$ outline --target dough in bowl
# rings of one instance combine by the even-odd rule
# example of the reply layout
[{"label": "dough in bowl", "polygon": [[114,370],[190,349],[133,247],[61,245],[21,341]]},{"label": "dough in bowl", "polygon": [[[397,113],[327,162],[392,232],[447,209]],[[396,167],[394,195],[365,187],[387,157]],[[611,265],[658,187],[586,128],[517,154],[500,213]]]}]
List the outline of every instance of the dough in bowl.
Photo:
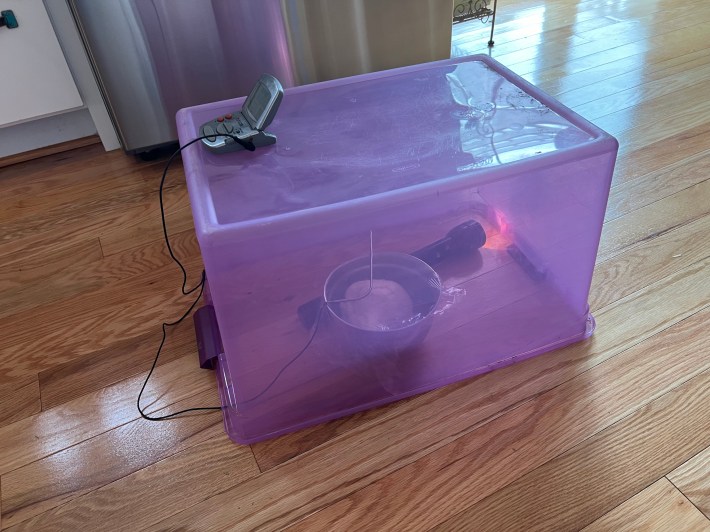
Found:
[{"label": "dough in bowl", "polygon": [[373,278],[372,291],[365,297],[370,287],[370,280],[357,281],[349,285],[345,293],[345,299],[355,299],[341,304],[341,315],[343,319],[353,326],[366,330],[385,330],[402,328],[413,317],[413,302],[406,290],[397,282],[390,280]]}]

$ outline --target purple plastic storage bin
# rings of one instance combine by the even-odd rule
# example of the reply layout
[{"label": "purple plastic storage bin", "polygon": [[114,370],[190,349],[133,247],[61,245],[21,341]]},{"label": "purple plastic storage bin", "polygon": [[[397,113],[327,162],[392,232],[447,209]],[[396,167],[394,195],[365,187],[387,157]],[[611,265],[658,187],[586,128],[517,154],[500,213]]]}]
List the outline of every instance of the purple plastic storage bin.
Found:
[{"label": "purple plastic storage bin", "polygon": [[[226,432],[239,443],[250,443],[417,394],[554,349],[589,336],[594,326],[587,301],[618,145],[617,141],[487,56],[472,56],[287,89],[279,112],[268,130],[278,136],[276,145],[251,152],[212,155],[198,143],[184,150],[183,158],[196,230],[209,282],[208,305],[196,320],[201,347],[212,353],[222,402]],[[241,107],[242,98],[183,109],[176,115],[182,144],[197,136],[200,124]]]}]

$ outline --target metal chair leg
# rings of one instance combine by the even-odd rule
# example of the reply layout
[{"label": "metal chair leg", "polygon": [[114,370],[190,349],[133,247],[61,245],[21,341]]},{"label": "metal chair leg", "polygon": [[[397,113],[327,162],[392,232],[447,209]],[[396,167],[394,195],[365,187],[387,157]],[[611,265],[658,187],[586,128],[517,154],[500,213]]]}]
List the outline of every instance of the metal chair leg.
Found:
[{"label": "metal chair leg", "polygon": [[497,7],[497,0],[494,0],[494,4],[492,20],[491,31],[490,38],[488,42],[488,47],[492,47],[494,45],[494,41],[493,39],[495,23]]}]

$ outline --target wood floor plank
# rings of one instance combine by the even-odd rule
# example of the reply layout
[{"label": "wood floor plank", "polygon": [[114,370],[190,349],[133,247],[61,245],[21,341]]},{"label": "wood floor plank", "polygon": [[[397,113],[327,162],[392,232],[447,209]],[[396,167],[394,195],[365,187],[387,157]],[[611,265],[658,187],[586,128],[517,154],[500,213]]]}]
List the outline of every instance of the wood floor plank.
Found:
[{"label": "wood floor plank", "polygon": [[710,519],[710,446],[705,449],[667,475],[670,480],[704,515]]},{"label": "wood floor plank", "polygon": [[[97,208],[118,205],[125,207],[147,195],[157,194],[160,175],[164,161],[158,160],[147,163],[118,151],[107,152],[98,146],[47,157],[39,160],[6,168],[1,170],[3,194],[0,201],[4,222],[24,220],[27,226],[45,222],[66,219],[67,213],[78,210],[89,213],[95,212]],[[178,179],[167,184],[171,187],[182,182]],[[0,251],[5,252],[4,245]]]},{"label": "wood floor plank", "polygon": [[663,199],[631,212],[624,216],[612,220],[604,224],[597,260],[601,262],[610,258],[622,251],[646,239],[655,237],[675,227],[679,227],[704,217],[710,214],[710,179],[684,189]]},{"label": "wood floor plank", "polygon": [[631,294],[640,289],[694,263],[710,256],[710,244],[707,237],[710,232],[710,215],[651,239],[620,254],[609,260],[599,263],[595,268],[590,295],[590,308],[595,311]]},{"label": "wood floor plank", "polygon": [[[645,35],[632,31],[623,31],[615,25],[601,28],[582,34],[587,42],[568,47],[564,46],[556,46],[554,41],[545,42],[539,46],[500,55],[492,54],[497,60],[517,71],[524,72],[529,63],[538,60],[538,69],[549,69],[563,65],[567,62],[595,55],[604,52],[609,53],[610,48],[614,52],[623,46],[629,46],[630,56],[637,50],[648,46],[645,41]],[[707,21],[698,21],[697,15],[691,13],[684,17],[672,17],[659,22],[659,27],[654,30],[656,38],[667,35],[668,40],[679,40],[683,37],[690,39],[696,36],[706,35],[710,25]]]},{"label": "wood floor plank", "polygon": [[27,375],[27,376],[15,378],[8,380],[0,381],[0,427],[9,424],[37,413],[41,410],[40,388],[37,375]]},{"label": "wood floor plank", "polygon": [[[642,40],[620,46],[610,47],[605,52],[581,57],[570,57],[560,63],[554,64],[542,63],[534,58],[528,62],[515,65],[513,70],[550,90],[548,83],[554,83],[555,79],[565,80],[573,74],[578,74],[594,68],[601,68],[601,72],[595,74],[593,80],[603,79],[603,75],[609,72],[604,65],[611,67],[611,72],[620,74],[627,70],[645,68],[645,64],[651,64],[676,58],[681,58],[688,54],[694,53],[701,49],[706,49],[704,32],[700,31],[685,32],[681,30],[655,36],[652,43]],[[554,92],[580,87],[591,81],[588,77],[579,76],[573,85],[563,83],[558,90],[551,90]]]},{"label": "wood floor plank", "polygon": [[[606,26],[599,31],[589,30],[578,33],[590,40],[605,40],[617,33],[624,32],[642,38],[646,38],[648,32],[663,26],[666,31],[671,31],[677,28],[683,28],[695,25],[710,18],[710,13],[706,8],[703,2],[698,0],[687,0],[681,3],[669,1],[657,2],[649,2],[647,6],[630,6],[617,12],[616,16],[611,17],[619,22],[613,26]],[[604,6],[594,6],[590,4],[584,14],[599,16],[600,11],[606,11],[607,17],[611,15]],[[679,19],[673,24],[665,24],[667,18],[673,18],[677,14]],[[655,38],[662,33],[653,32]]]},{"label": "wood floor plank", "polygon": [[[679,57],[674,55],[657,57],[655,61],[649,57],[647,62],[645,55],[649,51],[639,43],[632,44],[614,48],[612,53],[591,55],[569,61],[561,65],[557,65],[540,68],[532,61],[514,66],[514,71],[530,82],[542,88],[556,97],[560,97],[567,92],[582,88],[598,82],[606,77],[612,79],[627,72],[642,73],[644,67],[648,62],[649,68],[658,63],[672,60]],[[584,103],[588,100],[576,100],[577,104]],[[671,33],[662,37],[666,38],[675,34]],[[684,53],[679,55],[684,58]]]},{"label": "wood floor plank", "polygon": [[[63,299],[69,299],[91,291],[97,291],[117,281],[146,274],[172,263],[162,240],[153,241],[148,244],[135,247],[104,258],[98,238],[91,241],[91,245],[100,251],[97,258],[94,249],[86,249],[88,263],[81,260],[83,255],[74,255],[74,261],[70,251],[75,251],[78,244],[72,244],[66,249],[60,250],[61,255],[66,257],[66,263],[57,268],[58,262],[54,253],[38,252],[36,259],[39,263],[38,267],[26,275],[33,277],[19,283],[19,275],[8,273],[7,287],[0,291],[0,296],[5,303],[0,309],[0,318],[53,303]],[[200,255],[194,231],[187,231],[171,235],[171,243],[176,254],[186,260],[193,260]],[[189,272],[191,284],[199,280],[199,268]],[[41,266],[43,259],[46,259],[46,267]],[[24,251],[18,255],[25,255]]]},{"label": "wood floor plank", "polygon": [[98,238],[91,238],[81,241],[73,242],[66,246],[58,248],[49,253],[44,250],[37,250],[33,253],[22,252],[3,256],[3,267],[0,273],[0,291],[4,292],[9,289],[25,285],[38,279],[43,279],[57,269],[63,269],[69,266],[83,266],[89,263],[99,260],[103,257],[99,243]]},{"label": "wood floor plank", "polygon": [[[242,485],[229,490],[189,509],[163,524],[167,529],[187,520],[202,528],[218,527],[237,520],[249,528],[265,522],[276,528],[293,523],[453,441],[474,430],[481,424],[509,409],[575,377],[704,308],[710,296],[707,264],[703,262],[613,304],[597,315],[598,331],[590,340],[483,375],[475,379],[415,397],[388,410],[384,414],[318,446],[318,452],[308,453],[277,467]],[[244,502],[238,509],[228,503],[236,498]],[[677,299],[680,294],[693,299],[695,303]],[[629,315],[632,308],[639,315]]]},{"label": "wood floor plank", "polygon": [[[10,315],[29,308],[33,308],[56,296],[46,283],[47,278],[60,277],[64,284],[63,275],[67,269],[85,271],[90,264],[94,264],[103,260],[102,252],[97,237],[83,241],[73,242],[65,247],[59,247],[50,253],[40,250],[35,253],[20,252],[3,257],[4,264],[0,274],[0,297],[2,301],[0,308],[0,317]],[[39,290],[32,288],[39,286]]]},{"label": "wood floor plank", "polygon": [[[76,150],[86,157],[74,157],[66,159],[50,157],[46,158],[47,165],[40,164],[28,166],[20,175],[21,179],[16,186],[12,186],[13,179],[3,180],[3,186],[9,192],[0,199],[0,205],[7,210],[6,223],[23,221],[29,227],[36,227],[48,221],[71,220],[74,212],[95,213],[101,209],[108,209],[123,202],[126,206],[159,191],[160,162],[144,163],[119,152],[103,153],[85,153],[81,150]],[[171,187],[181,182],[177,180]]]},{"label": "wood floor plank", "polygon": [[[160,170],[156,165],[138,165],[135,161],[120,165],[121,160],[108,155],[97,154],[87,161],[56,161],[55,165],[46,171],[52,175],[45,177],[45,172],[39,172],[25,176],[25,181],[17,188],[9,187],[8,195],[0,199],[0,205],[7,210],[3,223],[16,227],[21,221],[28,229],[41,227],[47,223],[71,220],[76,211],[91,214],[102,210],[110,210],[112,206],[122,203],[128,205],[153,194],[157,194]],[[88,197],[77,197],[77,190],[85,191]],[[123,155],[123,159],[132,160]],[[43,226],[50,229],[51,225]]]},{"label": "wood floor plank", "polygon": [[[146,376],[142,374],[116,384],[85,395],[61,405],[0,428],[0,441],[4,442],[0,449],[0,475],[2,475],[132,421],[140,417],[136,408],[136,397]],[[215,387],[214,372],[199,369],[197,355],[191,354],[156,368],[144,392],[142,404],[145,411],[151,413]],[[169,424],[164,427],[169,429]]]},{"label": "wood floor plank", "polygon": [[[39,373],[39,380],[43,409],[46,410],[138,374],[148,372],[160,340],[160,332],[157,327],[153,331],[122,342],[118,342],[98,351],[86,355],[62,365],[55,366]],[[192,353],[196,353],[195,334],[189,322],[172,329],[161,353],[158,364],[162,365]]]},{"label": "wood floor plank", "polygon": [[[516,10],[514,14],[515,18],[500,22],[504,12],[511,14],[501,5],[496,16],[495,38],[495,48],[499,54],[514,48],[521,49],[539,44],[545,38],[553,37],[563,43],[567,34],[576,34],[619,23],[619,20],[597,15],[592,12],[586,12],[577,20],[570,12],[570,3],[547,3],[550,10],[549,18],[539,5],[527,10]],[[452,39],[452,56],[458,51],[462,54],[485,53],[489,51],[490,26],[484,25],[459,24],[453,26]],[[640,17],[644,13],[649,14],[657,8],[646,3],[629,6],[636,9],[635,15]],[[544,18],[544,27],[541,23]]]},{"label": "wood floor plank", "polygon": [[710,521],[706,518],[664,477],[651,485],[627,501],[583,529],[583,532],[602,532],[606,531],[629,532],[635,532],[641,530],[680,530],[701,532],[710,530]]},{"label": "wood floor plank", "polygon": [[[71,207],[59,206],[41,218],[25,217],[3,223],[3,232],[0,236],[0,254],[5,255],[23,250],[31,250],[41,244],[51,247],[50,243],[66,245],[75,240],[102,236],[119,228],[127,229],[142,222],[153,221],[158,227],[157,235],[163,235],[160,227],[159,200],[157,192],[148,191],[139,193],[130,192],[126,197],[120,195],[96,198],[82,202],[80,207]],[[189,228],[184,221],[185,216],[183,212],[187,203],[187,191],[183,185],[164,190],[164,196],[167,221],[173,231],[178,232]],[[146,243],[145,241],[137,241],[124,249]],[[104,249],[104,255],[111,254]]]},{"label": "wood floor plank", "polygon": [[[496,45],[491,51],[491,55],[497,58],[502,56],[534,48],[539,46],[543,43],[543,39],[550,37],[559,43],[563,43],[566,46],[575,46],[589,42],[573,32],[573,26],[568,23],[559,27],[547,29],[543,34],[541,29],[537,30],[537,33],[518,39],[509,41],[505,41],[498,35],[496,35]],[[487,53],[489,50],[487,44],[489,34],[487,36],[467,42],[463,41],[452,43],[452,57],[463,56],[481,53]]]},{"label": "wood floor plank", "polygon": [[[113,429],[3,475],[2,505],[3,509],[2,527],[8,527],[21,522],[131,474],[208,439],[219,436],[223,431],[221,412],[188,415],[164,422],[148,421],[140,418]],[[219,405],[217,390],[213,388],[178,402],[171,406],[157,411],[157,415],[165,414],[170,411],[198,406]]]},{"label": "wood floor plank", "polygon": [[435,530],[545,530],[553,526],[566,529],[577,529],[589,524],[667,473],[704,447],[710,439],[710,413],[707,408],[707,388],[710,384],[710,371],[706,371],[581,444],[567,453],[541,466],[520,479],[448,520]]},{"label": "wood floor plank", "polygon": [[[692,4],[671,7],[665,6],[668,17],[674,20],[670,25],[667,20],[658,16],[662,11],[657,4],[646,3],[642,6],[648,8],[643,12],[636,10],[633,14],[635,18],[628,20],[619,20],[598,16],[594,10],[585,10],[584,15],[594,17],[577,21],[568,26],[557,27],[557,9],[549,16],[543,15],[544,26],[535,23],[534,15],[529,18],[528,26],[537,27],[538,33],[524,40],[508,41],[503,34],[504,42],[500,45],[501,38],[496,36],[496,45],[492,50],[492,55],[507,64],[515,64],[522,57],[534,57],[545,54],[546,59],[550,54],[541,53],[545,42],[556,42],[559,48],[569,48],[578,45],[586,45],[596,51],[595,42],[600,46],[611,48],[615,45],[642,40],[645,36],[639,33],[639,27],[658,35],[682,29],[710,19],[710,12]],[[456,47],[470,53],[486,52],[487,41],[479,38],[472,47],[464,42],[454,42]],[[564,11],[558,19],[568,23],[572,20],[569,14],[564,18]],[[586,46],[580,46],[581,51]],[[534,32],[528,31],[528,35]]]},{"label": "wood floor plank", "polygon": [[[87,170],[86,177],[88,179],[93,169],[111,167],[118,163],[124,168],[132,161],[119,152],[106,153],[101,146],[92,146],[87,148],[51,155],[37,160],[13,165],[2,169],[3,190],[6,192],[0,200],[18,202],[20,206],[41,194],[54,193],[63,188],[70,190],[74,187],[66,178],[66,174],[73,175],[80,174],[82,169]],[[3,208],[7,208],[8,204],[2,203]]]},{"label": "wood floor plank", "polygon": [[13,527],[8,530],[75,530],[79,529],[136,530],[152,525],[169,516],[257,475],[259,471],[249,448],[235,446],[223,433],[156,463]]},{"label": "wood floor plank", "polygon": [[672,133],[668,136],[658,140],[648,141],[642,140],[620,147],[620,156],[617,160],[614,177],[615,184],[618,185],[664,168],[704,152],[708,149],[708,138],[710,134],[710,121],[699,126]]},{"label": "wood floor plank", "polygon": [[609,196],[605,217],[606,221],[619,217],[627,213],[645,206],[710,179],[707,173],[707,166],[710,162],[710,149],[672,164],[662,169],[631,180],[627,180],[613,187]]},{"label": "wood floor plank", "polygon": [[663,59],[656,62],[641,62],[634,56],[604,64],[567,76],[540,81],[540,84],[566,105],[573,107],[583,105],[590,105],[599,99],[611,96],[621,91],[625,91],[672,78],[677,75],[681,75],[688,69],[694,69],[707,65],[710,60],[710,50],[700,49],[689,54],[681,55]]},{"label": "wood floor plank", "polygon": [[[558,24],[566,26],[573,22],[574,32],[578,33],[617,23],[628,17],[640,17],[661,11],[665,8],[661,3],[632,3],[613,10],[617,17],[609,17],[609,6],[600,6],[591,2],[578,2],[574,4],[566,1],[549,1],[543,6],[533,2],[526,7],[522,2],[517,2],[513,5],[501,3],[497,10],[495,33],[496,48],[502,44],[534,37],[558,28]],[[487,52],[490,33],[490,26],[486,24],[454,24],[452,34],[453,47],[460,46],[470,53],[481,51]],[[517,44],[521,48],[525,47],[525,42]]]},{"label": "wood floor plank", "polygon": [[396,403],[369,410],[290,433],[278,438],[252,444],[251,447],[261,471],[267,471],[325,443],[364,425],[375,423],[380,419],[387,416],[388,412],[401,408],[400,403]]},{"label": "wood floor plank", "polygon": [[[109,347],[114,342],[125,341],[147,332],[159,331],[160,323],[182,313],[195,296],[183,296],[179,289],[182,280],[179,271],[171,263],[164,267],[138,277],[122,280],[112,284],[103,289],[45,305],[39,309],[30,309],[0,319],[0,329],[8,331],[0,341],[0,378],[21,375],[33,371],[41,371],[65,363],[92,352]],[[201,271],[194,260],[185,262],[188,270],[197,273]],[[25,323],[33,323],[34,327],[26,328]],[[166,309],[171,309],[170,314],[166,315]]]},{"label": "wood floor plank", "polygon": [[644,142],[661,139],[667,136],[705,123],[710,120],[710,105],[702,101],[697,103],[692,109],[688,109],[686,103],[689,99],[694,100],[707,91],[710,83],[706,81],[698,83],[673,93],[647,100],[631,106],[594,119],[596,125],[613,135],[617,136],[620,143],[625,144],[629,142],[629,137],[623,133],[630,131],[634,134],[645,129]]},{"label": "wood floor plank", "polygon": [[[360,491],[310,516],[297,526],[297,530],[345,530],[355,528],[425,530],[492,494],[553,458],[563,453],[693,377],[710,368],[710,362],[700,349],[710,340],[704,333],[704,324],[710,316],[710,309],[697,314],[505,414]],[[653,351],[654,357],[644,355]]]},{"label": "wood floor plank", "polygon": [[[137,215],[131,223],[118,225],[103,231],[100,237],[101,246],[106,256],[121,252],[133,247],[163,240],[162,227],[157,202],[143,214]],[[169,235],[189,231],[194,231],[193,226],[192,214],[187,196],[183,194],[170,206],[166,208],[166,218]]]},{"label": "wood floor plank", "polygon": [[[710,59],[703,58],[696,67],[692,67],[687,63],[678,67],[679,72],[672,70],[666,71],[664,77],[647,81],[641,85],[633,86],[623,90],[614,90],[612,94],[600,98],[589,100],[585,103],[573,106],[574,110],[589,120],[594,121],[599,118],[628,109],[643,102],[660,99],[666,100],[671,95],[676,98],[683,98],[683,92],[687,91],[702,90],[710,72]],[[562,98],[563,103],[570,105],[566,98]]]}]

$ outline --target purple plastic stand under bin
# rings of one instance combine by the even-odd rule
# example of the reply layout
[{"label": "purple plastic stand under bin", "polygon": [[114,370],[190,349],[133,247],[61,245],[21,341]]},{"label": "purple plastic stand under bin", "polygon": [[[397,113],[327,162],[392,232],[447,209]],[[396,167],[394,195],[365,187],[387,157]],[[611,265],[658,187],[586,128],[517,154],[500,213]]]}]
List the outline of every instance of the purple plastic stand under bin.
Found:
[{"label": "purple plastic stand under bin", "polygon": [[196,311],[193,316],[200,367],[203,369],[215,369],[219,355],[223,353],[221,341],[215,313],[212,305],[205,305]]},{"label": "purple plastic stand under bin", "polygon": [[[274,146],[216,156],[198,143],[184,150],[183,159],[196,232],[209,282],[204,306],[194,316],[201,366],[215,368],[227,434],[238,443],[251,443],[414,395],[513,363],[586,338],[595,327],[587,302],[618,145],[616,140],[489,57],[471,56],[287,89],[280,110],[268,130],[278,137]],[[176,117],[181,144],[194,139],[202,123],[240,108],[243,98],[182,109]]]}]

